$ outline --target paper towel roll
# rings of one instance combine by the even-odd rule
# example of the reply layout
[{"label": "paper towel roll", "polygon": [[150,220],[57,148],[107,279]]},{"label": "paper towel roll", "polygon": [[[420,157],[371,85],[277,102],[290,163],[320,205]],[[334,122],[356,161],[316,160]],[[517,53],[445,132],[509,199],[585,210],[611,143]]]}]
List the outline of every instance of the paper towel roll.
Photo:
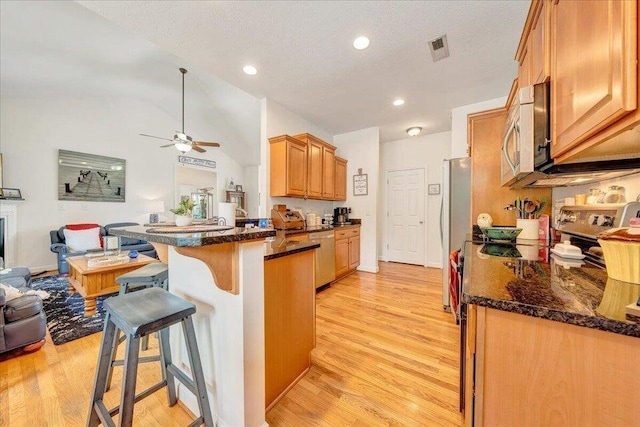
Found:
[{"label": "paper towel roll", "polygon": [[235,227],[235,223],[236,203],[228,203],[220,202],[218,210],[218,217],[224,218],[226,224]]}]

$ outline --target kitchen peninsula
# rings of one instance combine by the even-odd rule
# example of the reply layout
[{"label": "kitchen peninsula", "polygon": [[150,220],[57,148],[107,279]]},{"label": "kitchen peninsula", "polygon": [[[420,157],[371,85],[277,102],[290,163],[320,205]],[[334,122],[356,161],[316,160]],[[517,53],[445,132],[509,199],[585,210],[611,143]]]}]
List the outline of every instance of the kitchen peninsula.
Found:
[{"label": "kitchen peninsula", "polygon": [[[530,251],[528,245],[509,245],[467,241],[464,249],[462,347],[461,361],[466,425],[634,425],[637,421],[637,406],[640,399],[638,380],[640,373],[640,319],[625,314],[625,307],[640,297],[640,285],[611,279],[603,269],[583,262],[549,257],[549,247],[533,241]],[[534,252],[535,256],[525,259],[528,252]]]},{"label": "kitchen peninsula", "polygon": [[[282,241],[275,245],[265,242],[265,238],[276,236],[276,230],[233,228],[212,226],[210,231],[190,233],[155,232],[147,227],[135,226],[111,229],[113,235],[147,240],[155,246],[161,260],[169,265],[169,291],[195,304],[197,308],[194,320],[207,388],[212,409],[219,425],[261,426],[265,424],[265,382],[272,372],[265,373],[265,348],[269,358],[269,326],[264,323],[270,307],[265,307],[266,297],[271,290],[264,290],[267,278],[265,264],[294,257],[302,257],[307,263],[309,274],[302,276],[298,284],[313,290],[313,250],[319,246],[315,243]],[[175,364],[188,371],[188,358],[180,344],[181,330],[174,328],[171,334],[172,356]],[[197,413],[197,405],[193,396],[186,388],[178,386],[178,398],[193,411]],[[305,311],[307,317],[313,316],[314,293],[310,291],[304,303],[310,308]],[[299,320],[310,327],[304,330],[313,333],[314,318]],[[310,352],[313,344],[313,336],[307,336],[306,352]],[[288,386],[280,376],[280,384],[270,390]],[[278,268],[287,268],[291,264],[283,263]]]}]

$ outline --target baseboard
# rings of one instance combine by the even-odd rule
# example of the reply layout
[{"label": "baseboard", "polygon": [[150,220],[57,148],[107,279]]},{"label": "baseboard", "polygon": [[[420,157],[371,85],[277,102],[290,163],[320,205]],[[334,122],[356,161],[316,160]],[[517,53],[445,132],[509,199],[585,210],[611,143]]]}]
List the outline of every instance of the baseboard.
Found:
[{"label": "baseboard", "polygon": [[32,275],[36,275],[45,272],[57,270],[57,264],[51,264],[53,265],[38,266],[32,267],[28,267]]},{"label": "baseboard", "polygon": [[442,264],[439,262],[427,262],[426,267],[434,268],[438,268],[440,269],[442,268]]},{"label": "baseboard", "polygon": [[374,266],[366,266],[361,264],[361,265],[357,267],[357,271],[362,271],[376,274],[377,273],[379,272],[379,267],[377,264]]}]

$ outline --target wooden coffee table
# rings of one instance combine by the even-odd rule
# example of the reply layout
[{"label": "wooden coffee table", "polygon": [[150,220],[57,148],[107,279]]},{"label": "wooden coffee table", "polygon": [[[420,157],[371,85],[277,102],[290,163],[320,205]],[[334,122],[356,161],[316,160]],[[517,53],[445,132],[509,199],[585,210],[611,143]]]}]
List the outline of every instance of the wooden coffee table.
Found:
[{"label": "wooden coffee table", "polygon": [[119,292],[120,286],[114,280],[121,275],[137,269],[150,263],[159,262],[155,259],[141,254],[136,258],[130,259],[125,263],[116,265],[95,267],[89,267],[88,262],[90,258],[83,256],[65,258],[69,265],[69,290],[71,294],[77,292],[84,298],[84,316],[88,317],[96,314],[96,297],[103,295]]}]

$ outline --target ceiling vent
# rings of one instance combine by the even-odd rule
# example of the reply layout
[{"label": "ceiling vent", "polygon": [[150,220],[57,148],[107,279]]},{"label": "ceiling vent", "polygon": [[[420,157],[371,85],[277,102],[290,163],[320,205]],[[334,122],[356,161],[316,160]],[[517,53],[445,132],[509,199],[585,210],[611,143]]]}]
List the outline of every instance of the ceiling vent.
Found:
[{"label": "ceiling vent", "polygon": [[431,53],[433,61],[436,62],[445,58],[449,57],[449,50],[447,40],[447,35],[442,36],[437,38],[433,40],[429,41],[429,46]]}]

